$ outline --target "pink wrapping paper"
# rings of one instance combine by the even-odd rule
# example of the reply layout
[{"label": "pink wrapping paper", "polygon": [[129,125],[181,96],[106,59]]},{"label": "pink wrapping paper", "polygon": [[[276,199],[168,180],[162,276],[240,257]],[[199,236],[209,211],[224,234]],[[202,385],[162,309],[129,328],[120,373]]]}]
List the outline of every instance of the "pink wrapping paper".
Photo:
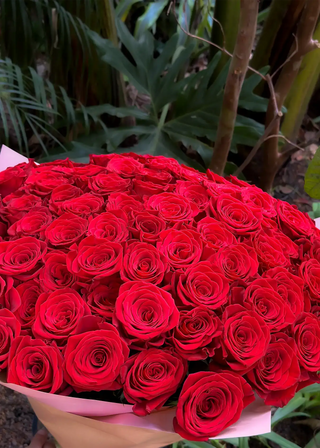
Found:
[{"label": "pink wrapping paper", "polygon": [[[47,425],[59,442],[59,428],[56,428],[48,418],[51,409],[52,416],[55,415],[53,409],[84,417],[88,417],[91,421],[135,428],[139,428],[142,430],[163,432],[167,434],[172,434],[172,442],[179,440],[179,436],[174,433],[172,422],[175,412],[174,408],[162,410],[145,417],[139,417],[133,414],[132,410],[132,406],[95,400],[91,400],[55,395],[33,390],[6,382],[6,376],[3,371],[0,375],[0,384],[22,394],[26,395],[35,409],[40,420]],[[261,399],[257,398],[254,403],[250,404],[243,412],[240,419],[233,425],[221,433],[220,438],[230,438],[250,436],[262,434],[270,432],[271,428],[271,411],[270,407],[265,405]],[[27,161],[28,159],[3,145],[0,154],[0,171],[18,164]],[[141,446],[140,442],[129,444],[119,442],[122,447],[137,446]],[[144,448],[163,446],[160,444],[149,444],[148,446],[144,445]],[[64,445],[60,443],[63,448],[69,448],[69,446]],[[109,428],[110,437],[114,437],[111,433]],[[40,403],[45,406],[40,407]]]}]

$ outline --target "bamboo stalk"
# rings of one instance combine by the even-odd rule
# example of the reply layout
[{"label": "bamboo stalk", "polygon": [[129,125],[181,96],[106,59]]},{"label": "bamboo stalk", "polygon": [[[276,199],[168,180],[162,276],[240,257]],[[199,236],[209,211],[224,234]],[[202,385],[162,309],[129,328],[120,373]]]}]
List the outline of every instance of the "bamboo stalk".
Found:
[{"label": "bamboo stalk", "polygon": [[[211,41],[224,48],[231,53],[233,53],[237,37],[240,14],[240,0],[216,0],[215,4],[214,15],[215,22],[213,22],[211,36]],[[215,78],[220,72],[229,59],[229,56],[225,53],[223,53],[214,74]],[[210,46],[210,61],[218,51],[216,47]]]},{"label": "bamboo stalk", "polygon": [[250,65],[254,68],[258,70],[265,66],[269,64],[269,60],[276,36],[280,28],[284,18],[289,5],[292,0],[273,0],[272,5],[271,3],[270,11],[265,22],[260,36],[253,56]]},{"label": "bamboo stalk", "polygon": [[238,32],[234,51],[227,78],[219,121],[216,141],[214,147],[213,155],[210,166],[210,169],[220,175],[223,174],[231,144],[237,112],[239,97],[244,79],[247,71],[256,30],[259,0],[241,0],[240,11],[240,18]]},{"label": "bamboo stalk", "polygon": [[[290,141],[295,141],[304,116],[320,75],[320,51],[308,53],[303,59],[299,73],[294,82],[284,103],[287,109],[287,112],[281,127],[281,131]],[[319,23],[314,34],[313,38],[320,41],[320,23]]]},{"label": "bamboo stalk", "polygon": [[[313,34],[320,12],[320,0],[307,0],[301,19],[298,26],[295,45],[292,48],[290,53],[292,56],[283,67],[281,71],[275,87],[275,93],[278,109],[281,109],[288,94],[299,71],[303,57],[310,51],[318,47],[318,43],[312,39]],[[264,161],[261,176],[261,182],[260,186],[266,191],[271,191],[275,175],[280,167],[284,162],[285,158],[278,153],[278,137],[268,139],[264,145],[263,156]],[[270,99],[266,117],[266,121],[265,126],[268,127],[270,123],[274,118],[274,105]],[[270,134],[275,135],[279,135],[279,119],[275,124]]]}]

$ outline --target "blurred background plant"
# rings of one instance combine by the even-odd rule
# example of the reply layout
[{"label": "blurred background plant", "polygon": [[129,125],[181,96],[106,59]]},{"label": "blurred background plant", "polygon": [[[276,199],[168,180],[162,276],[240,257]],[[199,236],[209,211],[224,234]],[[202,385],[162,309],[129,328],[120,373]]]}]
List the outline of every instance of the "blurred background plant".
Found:
[{"label": "blurred background plant", "polygon": [[[158,0],[150,1],[127,0],[0,0],[0,112],[1,116],[0,141],[29,156],[42,160],[51,160],[57,157],[69,157],[74,160],[85,161],[91,152],[125,152],[130,151],[171,156],[188,165],[204,170],[209,167],[218,173],[244,175],[250,181],[270,192],[277,172],[293,153],[304,146],[305,118],[310,101],[319,94],[320,53],[316,40],[320,35],[320,28],[317,24],[320,7],[319,0],[222,0]],[[311,115],[312,125],[318,130],[317,118]]]}]

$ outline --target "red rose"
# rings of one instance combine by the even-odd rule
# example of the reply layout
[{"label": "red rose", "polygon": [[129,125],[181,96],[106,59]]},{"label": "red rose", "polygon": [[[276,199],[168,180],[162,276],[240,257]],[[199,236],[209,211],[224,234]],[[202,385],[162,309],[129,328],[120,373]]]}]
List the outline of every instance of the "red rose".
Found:
[{"label": "red rose", "polygon": [[[119,374],[121,366],[125,363],[129,355],[129,350],[125,342],[121,339],[117,330],[111,325],[107,323],[99,323],[91,318],[86,319],[80,321],[78,330],[76,335],[71,336],[68,340],[64,355],[64,372],[66,381],[74,388],[76,392],[111,390],[121,389]],[[80,329],[82,324],[84,329]]]},{"label": "red rose", "polygon": [[133,179],[133,190],[139,197],[143,198],[147,196],[151,196],[162,193],[168,190],[169,187],[166,185],[157,184],[149,181],[144,181],[140,179]]},{"label": "red rose", "polygon": [[304,281],[306,285],[307,289],[311,296],[314,301],[320,302],[320,264],[317,260],[313,259],[309,259],[308,261],[304,261],[300,266],[299,271],[300,276]]},{"label": "red rose", "polygon": [[283,249],[283,250],[287,257],[295,259],[299,257],[299,252],[298,254],[299,248],[295,242],[290,239],[290,238],[280,231],[276,231],[278,232],[273,232],[273,236],[278,240],[278,243],[280,243]]},{"label": "red rose", "polygon": [[49,202],[49,209],[53,212],[57,214],[62,214],[61,207],[64,203],[64,202],[78,197],[82,195],[81,189],[75,186],[67,184],[65,184],[55,188],[52,192]]},{"label": "red rose", "polygon": [[222,247],[229,246],[237,242],[235,236],[226,228],[224,224],[210,217],[207,217],[198,222],[197,229],[201,236],[203,240],[207,245],[215,250],[218,250]]},{"label": "red rose", "polygon": [[21,329],[26,332],[30,331],[35,320],[35,306],[37,301],[39,297],[42,292],[39,283],[35,280],[28,280],[30,281],[24,282],[17,286],[17,292],[21,298],[21,306],[15,311],[15,315],[21,325]]},{"label": "red rose", "polygon": [[143,169],[143,165],[139,162],[135,160],[130,157],[119,155],[115,155],[109,162],[107,165],[107,171],[115,173],[124,178],[128,178],[135,177],[137,173],[138,173]]},{"label": "red rose", "polygon": [[145,163],[145,167],[157,170],[168,172],[176,176],[180,173],[181,169],[181,167],[177,161],[175,159],[162,156],[155,157],[149,156],[146,161]]},{"label": "red rose", "polygon": [[12,312],[6,309],[0,309],[0,371],[6,368],[8,364],[8,357],[10,348],[15,338],[19,336],[21,328],[20,324]]},{"label": "red rose", "polygon": [[122,283],[121,279],[118,275],[114,275],[100,280],[95,280],[81,290],[81,294],[83,298],[84,298],[92,313],[92,314],[102,318],[107,321],[111,322],[114,312],[116,300],[119,294],[119,290]]},{"label": "red rose", "polygon": [[180,320],[178,325],[173,331],[171,341],[177,352],[181,357],[189,361],[201,360],[209,357],[213,357],[215,352],[216,348],[220,347],[220,338],[222,334],[222,325],[220,320],[213,311],[212,311],[205,306],[198,306],[190,310],[182,310],[180,313]]},{"label": "red rose", "polygon": [[63,358],[59,350],[54,346],[49,346],[39,339],[33,339],[29,336],[25,336],[16,338],[13,343],[9,355],[9,365],[7,381],[10,383],[17,384],[21,386],[49,393],[56,393],[64,386],[62,368]]},{"label": "red rose", "polygon": [[261,269],[268,269],[273,268],[279,266],[286,266],[290,265],[290,261],[288,255],[284,251],[282,245],[278,241],[276,236],[269,235],[264,232],[260,232],[253,235],[252,240],[252,244],[257,254]]},{"label": "red rose", "polygon": [[22,185],[26,178],[26,172],[22,169],[21,165],[19,165],[14,167],[10,167],[5,170],[0,172],[0,194],[2,198],[4,198],[9,195],[17,191],[21,185]]},{"label": "red rose", "polygon": [[188,200],[181,195],[173,193],[162,193],[157,195],[151,196],[148,200],[146,204],[147,209],[152,210],[158,211],[160,217],[166,221],[171,223],[180,222],[189,222],[199,213],[199,209],[195,203]]},{"label": "red rose", "polygon": [[270,218],[275,217],[277,213],[275,209],[276,201],[272,196],[258,188],[254,186],[248,186],[241,189],[241,195],[243,202],[247,204],[251,209],[256,209],[260,213],[261,213],[265,216]]},{"label": "red rose", "polygon": [[0,309],[4,308],[8,309],[13,312],[14,312],[20,307],[21,303],[21,299],[18,291],[14,286],[14,282],[13,278],[9,277],[0,277]]},{"label": "red rose", "polygon": [[91,164],[80,164],[82,165],[75,166],[73,172],[75,180],[75,184],[80,188],[83,190],[87,189],[89,181],[89,179],[101,173],[105,173],[106,171],[104,167],[99,166]]},{"label": "red rose", "polygon": [[78,246],[72,246],[67,256],[67,266],[69,271],[83,278],[93,278],[91,277],[101,278],[110,276],[120,271],[122,265],[123,255],[123,249],[121,244],[110,241],[104,238],[97,238],[93,236],[89,236],[81,241]]},{"label": "red rose", "polygon": [[184,273],[179,276],[179,281],[177,285],[177,294],[183,305],[194,307],[194,306],[203,305],[211,309],[216,309],[227,303],[228,300],[229,286],[228,282],[219,267],[215,266],[208,262],[201,262],[191,266]]},{"label": "red rose", "polygon": [[209,195],[206,188],[205,188],[198,183],[193,182],[189,181],[178,181],[176,185],[175,192],[184,197],[188,200],[194,202],[200,210],[204,210],[208,205],[209,199]]},{"label": "red rose", "polygon": [[64,213],[50,224],[45,231],[45,236],[47,240],[52,246],[57,247],[68,247],[77,242],[86,234],[88,224],[87,220],[80,217],[72,213]]},{"label": "red rose", "polygon": [[165,256],[151,244],[139,242],[134,242],[129,245],[125,251],[120,277],[125,281],[136,281],[140,280],[149,282],[158,285],[162,282],[165,274],[168,270],[168,262]]},{"label": "red rose", "polygon": [[85,218],[91,215],[94,215],[102,212],[104,204],[103,197],[95,195],[90,193],[86,193],[78,197],[75,197],[66,201],[61,204],[60,209],[60,214],[63,214],[65,212],[70,212]]},{"label": "red rose", "polygon": [[40,271],[39,278],[42,289],[46,292],[72,287],[76,279],[75,275],[69,272],[67,268],[66,260],[67,254],[61,251],[52,251],[45,255],[44,262],[44,266]]},{"label": "red rose", "polygon": [[45,340],[54,341],[60,346],[65,345],[69,336],[75,333],[79,319],[90,314],[90,310],[86,303],[76,291],[70,288],[65,288],[49,293],[44,293],[40,295],[36,304],[36,318],[32,330],[35,337]]},{"label": "red rose", "polygon": [[223,372],[219,373],[207,372],[200,372],[189,375],[184,384],[178,400],[176,415],[173,423],[175,432],[185,439],[195,441],[206,441],[211,437],[215,437],[238,420],[244,408],[254,401],[254,395],[252,390],[248,383],[239,375],[232,372]]},{"label": "red rose", "polygon": [[116,155],[114,154],[108,154],[98,155],[90,154],[90,164],[94,164],[99,166],[106,167],[111,159]]},{"label": "red rose", "polygon": [[91,220],[87,232],[88,236],[92,235],[98,238],[104,238],[108,240],[120,243],[128,240],[129,236],[127,216],[123,211],[119,210],[114,210],[113,212],[109,212],[103,213],[99,215],[95,218]]},{"label": "red rose", "polygon": [[320,323],[318,318],[314,315],[310,313],[301,313],[293,327],[293,333],[297,348],[297,356],[302,367],[309,372],[318,372],[320,369]]},{"label": "red rose", "polygon": [[25,278],[32,273],[40,261],[42,261],[47,249],[46,244],[32,237],[24,237],[14,241],[0,242],[0,274],[16,276],[22,276]]},{"label": "red rose", "polygon": [[5,206],[4,213],[4,217],[8,220],[10,224],[12,224],[20,219],[29,211],[35,207],[38,207],[42,205],[42,199],[36,196],[31,194],[27,194],[22,191],[18,191],[9,195],[4,198],[3,202]]},{"label": "red rose", "polygon": [[271,279],[265,278],[260,278],[253,281],[248,287],[245,292],[244,299],[244,306],[254,310],[258,314],[262,317],[265,322],[269,327],[271,331],[278,331],[282,330],[294,322],[296,317],[293,313],[291,309],[290,303],[284,300],[283,296],[277,293],[277,282]]},{"label": "red rose", "polygon": [[279,201],[278,200],[276,209],[279,226],[284,233],[288,236],[293,239],[299,238],[302,236],[311,236],[315,229],[315,224],[313,220],[309,217],[307,213],[303,213],[298,210],[296,206],[288,204],[287,202]]},{"label": "red rose", "polygon": [[92,192],[100,195],[107,196],[114,192],[125,192],[129,190],[131,185],[131,179],[124,179],[117,174],[113,173],[107,174],[101,173],[96,176],[89,178],[89,187]]},{"label": "red rose", "polygon": [[144,242],[152,243],[156,243],[158,240],[161,232],[166,229],[166,223],[163,219],[158,216],[157,212],[146,211],[144,212],[137,212],[134,217],[133,227],[130,229],[135,238],[139,239]]},{"label": "red rose", "polygon": [[247,235],[258,230],[261,224],[262,217],[255,209],[254,211],[246,204],[228,194],[221,194],[216,198],[212,198],[210,202],[210,208],[213,217],[224,223],[230,231],[237,235]]},{"label": "red rose", "polygon": [[107,205],[107,210],[111,211],[116,210],[123,210],[131,219],[132,211],[143,211],[144,208],[142,203],[136,198],[125,193],[111,193],[108,198]]},{"label": "red rose", "polygon": [[241,192],[241,188],[237,186],[235,186],[229,183],[223,184],[205,180],[204,183],[210,193],[210,195],[214,197],[211,201],[211,205],[214,205],[217,198],[221,195],[226,195],[230,197],[232,197],[240,201],[242,201]]},{"label": "red rose", "polygon": [[270,344],[264,357],[260,359],[257,365],[252,370],[247,373],[247,377],[249,381],[253,386],[260,397],[264,399],[266,405],[283,407],[294,397],[300,376],[300,369],[298,360],[296,356],[296,347],[293,339],[282,333],[278,333],[273,336]]},{"label": "red rose", "polygon": [[10,237],[16,238],[20,238],[26,236],[31,236],[40,239],[45,240],[45,230],[52,221],[53,217],[49,211],[46,207],[41,206],[41,207],[34,208],[24,215],[21,219],[17,221],[10,227],[9,227],[7,232]]},{"label": "red rose", "polygon": [[195,230],[176,230],[172,228],[164,231],[160,235],[160,239],[157,245],[158,250],[166,256],[170,265],[174,269],[184,269],[193,263],[197,263],[200,261],[202,254],[202,243],[200,235]]},{"label": "red rose", "polygon": [[132,349],[140,349],[150,345],[160,346],[164,343],[167,333],[176,326],[179,320],[179,312],[176,307],[172,296],[164,290],[150,283],[141,281],[125,282],[121,287],[119,295],[116,302],[115,313],[113,318],[113,322]]},{"label": "red rose", "polygon": [[222,317],[223,328],[222,349],[223,356],[231,369],[244,373],[254,366],[257,361],[265,355],[270,339],[270,332],[268,327],[264,321],[255,311],[246,309],[240,305],[229,305],[225,310]]},{"label": "red rose", "polygon": [[187,362],[181,359],[173,350],[150,348],[130,357],[121,369],[121,378],[123,385],[124,395],[129,403],[134,403],[133,412],[137,415],[144,416],[156,410],[160,410],[168,399],[174,394],[181,384],[185,377],[188,369]]},{"label": "red rose", "polygon": [[66,175],[60,172],[52,170],[50,167],[37,167],[39,168],[34,168],[32,174],[27,178],[25,182],[25,186],[26,192],[37,195],[43,197],[49,195],[58,185],[73,184],[72,179]]},{"label": "red rose", "polygon": [[230,281],[242,280],[246,281],[256,276],[258,272],[258,266],[259,266],[255,250],[251,247],[242,243],[235,244],[220,249],[215,256],[214,260],[220,267],[226,278]]},{"label": "red rose", "polygon": [[139,173],[138,175],[138,179],[142,178],[141,179],[146,182],[151,182],[152,184],[156,184],[164,186],[166,186],[169,184],[173,185],[172,180],[173,182],[173,178],[172,176],[168,171],[164,170],[151,169],[149,168],[144,167]]},{"label": "red rose", "polygon": [[263,275],[266,278],[270,278],[276,281],[276,287],[273,283],[273,286],[278,293],[288,305],[290,308],[292,313],[295,317],[300,315],[300,314],[304,309],[304,305],[303,288],[304,284],[301,278],[288,272],[287,269],[280,267],[276,267],[265,272]]}]

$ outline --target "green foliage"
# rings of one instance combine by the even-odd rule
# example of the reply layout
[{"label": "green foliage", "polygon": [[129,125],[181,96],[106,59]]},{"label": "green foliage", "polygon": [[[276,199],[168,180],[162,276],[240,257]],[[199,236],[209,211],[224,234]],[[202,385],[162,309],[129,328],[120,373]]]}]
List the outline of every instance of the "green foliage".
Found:
[{"label": "green foliage", "polygon": [[305,177],[305,189],[306,193],[310,196],[315,199],[320,199],[320,152],[319,148],[318,148],[313,158],[309,164]]},{"label": "green foliage", "polygon": [[[156,55],[155,40],[151,33],[146,33],[139,39],[134,38],[123,23],[118,22],[118,34],[121,42],[130,54],[128,58],[108,40],[102,38],[95,33],[90,32],[90,36],[97,48],[102,60],[106,62],[122,73],[137,90],[150,98],[150,103],[143,114],[137,108],[135,114],[128,110],[128,115],[135,116],[137,123],[131,132],[139,137],[139,144],[133,149],[142,153],[167,155],[185,161],[186,157],[180,147],[190,148],[199,154],[204,166],[208,166],[212,153],[209,142],[215,140],[228,65],[224,68],[214,83],[210,85],[210,78],[219,61],[220,54],[216,55],[206,69],[179,80],[178,76],[182,66],[187,62],[194,48],[193,44],[178,46],[179,35],[175,35],[164,45],[160,55]],[[236,122],[233,143],[234,151],[237,144],[253,145],[263,132],[263,125],[252,119],[239,114]],[[267,101],[252,92],[259,81],[259,75],[253,75],[245,81],[239,104],[240,108],[261,111],[266,110]],[[114,151],[128,135],[128,129],[119,128],[111,131],[108,136],[109,150]]]}]

